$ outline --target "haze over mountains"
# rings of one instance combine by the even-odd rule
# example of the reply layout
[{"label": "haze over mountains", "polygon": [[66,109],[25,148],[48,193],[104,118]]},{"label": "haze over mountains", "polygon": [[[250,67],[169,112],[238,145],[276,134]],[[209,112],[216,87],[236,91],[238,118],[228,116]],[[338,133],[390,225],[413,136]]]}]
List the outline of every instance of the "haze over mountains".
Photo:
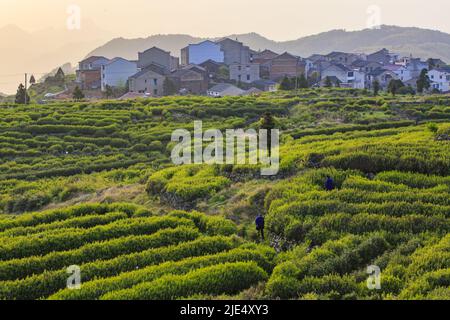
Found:
[{"label": "haze over mountains", "polygon": [[[185,35],[156,35],[146,38],[130,39],[118,38],[108,41],[111,37],[107,32],[100,29],[92,23],[86,22],[82,30],[74,32],[65,30],[47,29],[33,33],[26,32],[15,26],[7,26],[0,29],[0,76],[0,92],[13,93],[16,89],[18,84],[23,78],[22,73],[46,73],[58,66],[68,62],[75,64],[86,56],[95,55],[101,55],[111,58],[119,56],[129,59],[137,59],[137,53],[153,46],[157,46],[170,52],[179,57],[180,49],[191,43],[196,43],[206,39]],[[407,27],[383,26],[379,29],[370,29],[348,32],[344,30],[335,30],[290,41],[277,42],[266,38],[256,33],[233,35],[228,36],[243,42],[256,50],[267,48],[280,53],[285,51],[305,57],[315,53],[328,53],[332,51],[361,52],[369,53],[383,48],[387,48],[403,55],[412,55],[426,59],[430,57],[439,58],[450,63],[450,34],[432,30]],[[15,77],[4,77],[9,74],[19,74]]]},{"label": "haze over mountains", "polygon": [[[281,53],[285,51],[305,57],[315,53],[328,53],[332,51],[363,52],[369,53],[385,47],[405,55],[411,54],[425,58],[431,57],[440,58],[450,62],[450,34],[426,29],[390,26],[383,26],[379,29],[370,29],[348,32],[344,30],[335,30],[290,41],[279,42],[268,39],[256,33],[233,35],[228,37],[241,41],[255,50],[269,49]],[[129,39],[117,38],[92,51],[89,55],[102,55],[109,57],[122,56],[129,59],[135,59],[138,51],[142,51],[152,46],[158,46],[178,56],[180,49],[191,43],[199,42],[207,39],[194,37],[187,35],[155,35],[147,38]]]},{"label": "haze over mountains", "polygon": [[109,33],[102,30],[89,21],[83,21],[83,29],[71,32],[67,29],[46,28],[35,32],[28,32],[14,25],[8,25],[0,28],[0,92],[11,93],[15,92],[19,83],[24,79],[24,73],[35,74],[36,80],[56,67],[69,62],[73,63],[78,61],[94,48],[108,41],[111,37]]}]

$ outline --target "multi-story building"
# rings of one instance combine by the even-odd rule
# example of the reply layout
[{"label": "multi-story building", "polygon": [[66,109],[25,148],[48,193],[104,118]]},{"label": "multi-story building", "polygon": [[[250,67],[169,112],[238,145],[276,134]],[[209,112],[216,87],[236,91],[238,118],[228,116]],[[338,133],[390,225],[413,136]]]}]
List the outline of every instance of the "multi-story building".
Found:
[{"label": "multi-story building", "polygon": [[211,60],[220,63],[224,63],[224,53],[221,48],[221,45],[212,41],[208,40],[197,44],[191,44],[185,48],[181,49],[181,65],[184,66],[191,64],[200,64],[208,60]]},{"label": "multi-story building", "polygon": [[104,57],[100,56],[92,56],[79,62],[79,67],[76,72],[77,82],[83,90],[100,89],[101,87],[101,70],[102,66],[107,64],[110,60]]},{"label": "multi-story building", "polygon": [[450,90],[450,67],[440,67],[442,68],[437,68],[430,71],[428,73],[431,83],[431,87],[432,89],[436,89],[442,92],[449,92]]},{"label": "multi-story building", "polygon": [[175,85],[178,91],[182,93],[189,94],[193,94],[202,95],[207,93],[209,82],[208,75],[207,71],[203,68],[196,65],[190,65],[183,68],[175,71],[170,74],[169,78]]},{"label": "multi-story building", "polygon": [[138,52],[138,57],[137,68],[143,69],[152,64],[160,65],[165,68],[169,71],[177,69],[179,66],[179,59],[175,57],[171,56],[170,52],[161,49],[156,47],[153,47],[143,52]]},{"label": "multi-story building", "polygon": [[102,91],[106,90],[107,86],[114,87],[125,87],[129,78],[130,77],[138,72],[137,62],[128,60],[121,58],[115,58],[106,64],[102,65],[101,70],[101,87]]},{"label": "multi-story building", "polygon": [[306,65],[300,57],[292,55],[286,52],[280,55],[279,55],[270,61],[267,65],[269,69],[269,76],[270,80],[278,81],[279,80],[286,76],[289,77],[294,77],[299,76],[302,74],[306,75]]},{"label": "multi-story building", "polygon": [[239,82],[246,83],[251,83],[260,79],[260,65],[255,63],[241,64],[235,63],[237,64],[231,64],[229,68],[230,72],[230,80],[234,80],[239,83]]},{"label": "multi-story building", "polygon": [[251,62],[251,51],[249,47],[242,44],[244,43],[227,38],[225,38],[217,42],[220,46],[224,54],[224,60],[223,62],[227,65],[236,64],[234,63],[242,64],[246,64]]},{"label": "multi-story building", "polygon": [[339,80],[339,84],[344,87],[349,87],[357,89],[364,89],[366,86],[366,74],[356,69],[352,69],[341,64],[333,64],[323,70],[321,76],[322,80],[328,78],[326,77],[333,78]]},{"label": "multi-story building", "polygon": [[155,97],[164,95],[164,81],[168,74],[167,69],[159,65],[154,64],[150,64],[145,68],[135,74],[129,78],[129,91],[133,93],[138,93],[147,94]]}]

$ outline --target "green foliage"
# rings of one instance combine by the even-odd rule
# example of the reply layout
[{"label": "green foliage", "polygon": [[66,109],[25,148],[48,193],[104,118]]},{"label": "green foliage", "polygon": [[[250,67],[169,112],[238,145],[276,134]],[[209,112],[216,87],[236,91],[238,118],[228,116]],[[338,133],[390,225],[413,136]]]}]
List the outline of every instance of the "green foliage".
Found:
[{"label": "green foliage", "polygon": [[169,96],[173,95],[177,93],[177,89],[175,84],[167,77],[166,77],[163,83],[163,91],[165,96]]},{"label": "green foliage", "polygon": [[85,97],[84,93],[81,90],[78,86],[76,86],[73,93],[73,99],[77,101],[83,100]]},{"label": "green foliage", "polygon": [[396,80],[394,79],[390,81],[388,85],[388,89],[387,89],[389,93],[390,93],[394,96],[398,93],[400,89],[404,87],[404,85],[402,81],[400,80]]},{"label": "green foliage", "polygon": [[429,78],[427,69],[423,69],[420,74],[419,78],[417,81],[417,90],[419,93],[423,93],[424,90],[428,90],[429,89],[431,85],[431,81]]},{"label": "green foliage", "polygon": [[[127,101],[70,102],[28,106],[12,104],[0,106],[0,299],[132,299],[158,298],[177,299],[196,297],[212,299],[224,297],[239,298],[334,299],[448,299],[450,183],[449,137],[450,101],[445,95],[416,97],[408,95],[374,97],[371,92],[334,87],[283,91],[252,97],[232,97],[220,99],[201,97],[168,97]],[[171,133],[178,128],[193,130],[193,120],[202,120],[205,129],[254,128],[279,128],[282,132],[280,151],[280,174],[269,179],[259,176],[259,166],[226,165],[222,166],[190,165],[174,167],[170,164]],[[275,249],[246,242],[255,238],[254,217],[258,212],[266,216],[266,236]],[[67,290],[67,265],[77,264],[82,268],[82,290]],[[373,264],[382,268],[382,290],[367,290],[367,266]],[[334,179],[336,189],[328,193],[323,186],[328,175]],[[103,202],[66,207],[81,200]],[[288,79],[291,86],[297,87],[302,79]],[[60,209],[29,213],[57,205]],[[172,211],[176,209],[207,211],[208,215],[195,211]],[[124,200],[147,205],[115,203]],[[396,93],[408,92],[408,88],[400,88]]]},{"label": "green foliage", "polygon": [[28,94],[25,89],[24,85],[22,84],[20,84],[17,90],[17,92],[15,98],[15,103],[18,104],[27,104],[30,102],[30,98]]},{"label": "green foliage", "polygon": [[240,263],[230,263],[203,268],[189,273],[185,275],[167,275],[151,282],[138,285],[132,288],[110,293],[103,296],[104,300],[170,300],[183,297],[188,297],[197,294],[210,294],[214,295],[227,294],[235,294],[258,283],[267,279],[267,274],[254,263]]}]

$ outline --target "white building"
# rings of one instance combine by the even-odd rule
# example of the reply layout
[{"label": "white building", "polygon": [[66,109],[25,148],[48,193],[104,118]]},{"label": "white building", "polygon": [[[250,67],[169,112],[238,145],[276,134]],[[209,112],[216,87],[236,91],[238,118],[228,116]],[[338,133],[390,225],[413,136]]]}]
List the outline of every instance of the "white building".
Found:
[{"label": "white building", "polygon": [[239,96],[244,95],[245,91],[233,85],[225,83],[221,83],[213,87],[207,91],[207,95],[211,97],[215,97],[234,96]]},{"label": "white building", "polygon": [[223,63],[224,61],[224,53],[221,48],[221,45],[212,41],[208,40],[197,44],[191,44],[181,50],[181,63],[183,66],[191,64],[200,64],[208,60],[212,60],[216,62]]},{"label": "white building", "polygon": [[126,85],[128,78],[137,73],[138,71],[137,62],[127,60],[122,58],[115,58],[108,63],[102,66],[101,71],[101,90],[106,91],[106,86],[115,87],[122,87]]},{"label": "white building", "polygon": [[444,68],[440,68],[434,69],[428,72],[428,75],[430,79],[431,83],[431,89],[436,89],[442,92],[449,92],[450,90],[450,67],[442,67]]},{"label": "white building", "polygon": [[321,76],[323,81],[328,77],[332,78],[335,77],[339,80],[341,87],[348,87],[356,89],[364,89],[366,85],[366,74],[356,69],[352,69],[345,66],[341,64],[333,64],[323,70]]}]

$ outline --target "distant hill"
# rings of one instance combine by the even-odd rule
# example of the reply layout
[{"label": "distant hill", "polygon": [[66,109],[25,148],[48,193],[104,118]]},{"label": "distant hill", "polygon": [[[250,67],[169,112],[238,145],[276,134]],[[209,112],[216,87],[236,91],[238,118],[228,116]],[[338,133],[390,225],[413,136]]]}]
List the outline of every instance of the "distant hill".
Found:
[{"label": "distant hill", "polygon": [[[409,56],[411,54],[418,57],[428,58],[430,57],[439,58],[450,63],[450,35],[439,31],[409,27],[383,26],[379,29],[368,29],[356,31],[335,30],[290,41],[278,42],[268,39],[256,33],[233,35],[228,36],[243,42],[255,50],[269,49],[280,53],[286,51],[305,57],[315,53],[328,53],[332,51],[363,52],[369,53],[384,48]],[[94,50],[87,55],[101,55],[111,58],[121,56],[130,59],[137,59],[137,53],[153,46],[157,46],[169,51],[174,55],[179,56],[180,49],[191,43],[196,43],[207,39],[184,35],[155,35],[147,38],[131,39],[117,38]]]},{"label": "distant hill", "polygon": [[2,27],[0,21],[0,91],[10,94],[14,94],[20,82],[23,82],[24,73],[34,74],[37,79],[56,67],[68,62],[75,64],[88,53],[112,37],[108,32],[104,31],[88,20],[83,20],[83,27],[81,30],[71,31],[63,28],[59,29],[55,28],[46,28],[39,31],[31,32],[26,31],[15,25],[7,25]]}]

